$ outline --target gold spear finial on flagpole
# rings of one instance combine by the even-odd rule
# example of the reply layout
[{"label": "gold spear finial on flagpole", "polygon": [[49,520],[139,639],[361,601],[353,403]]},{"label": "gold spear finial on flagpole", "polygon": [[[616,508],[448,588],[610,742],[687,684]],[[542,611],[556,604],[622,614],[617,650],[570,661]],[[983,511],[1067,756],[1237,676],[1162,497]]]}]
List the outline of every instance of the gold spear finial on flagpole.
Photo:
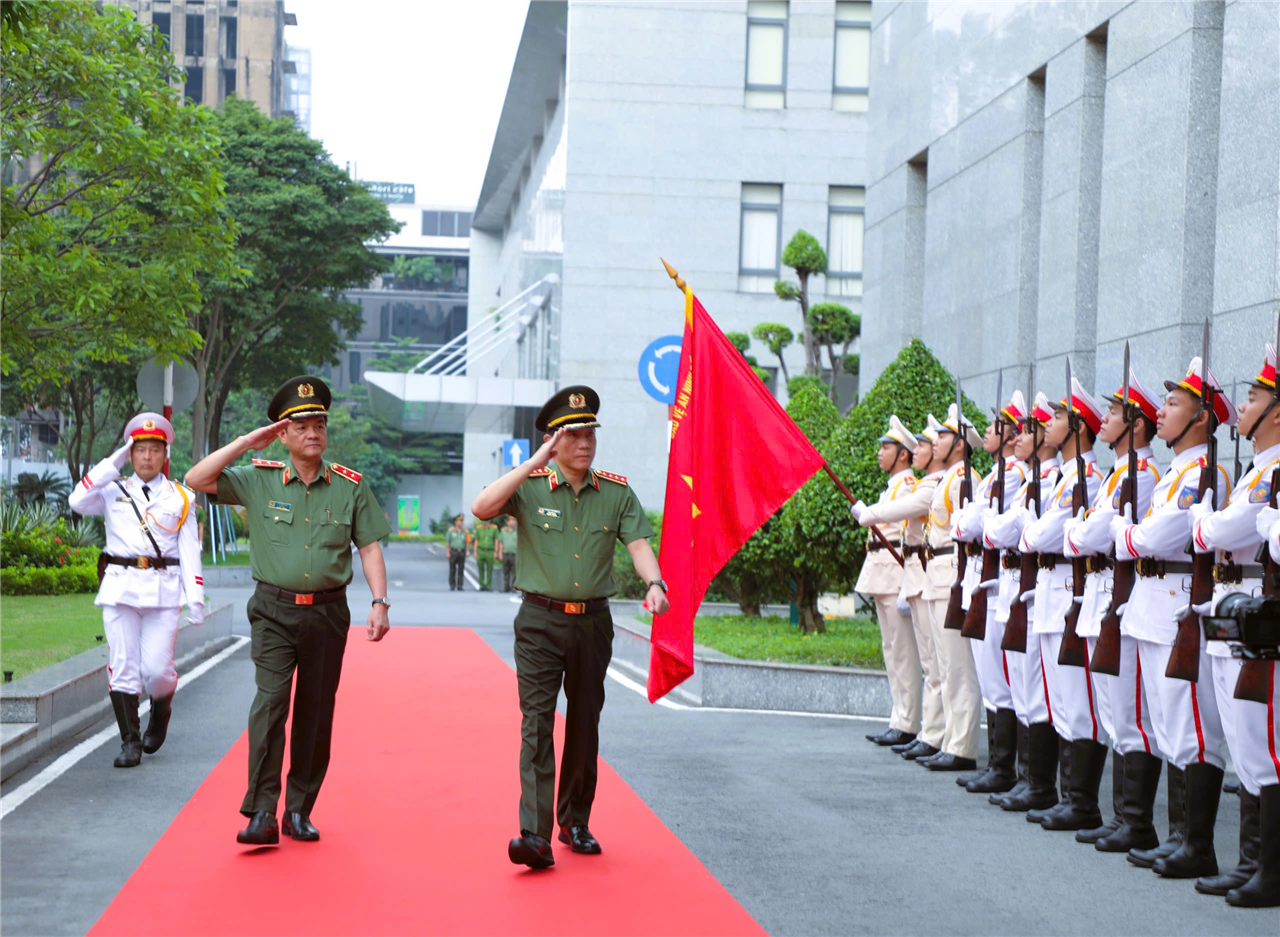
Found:
[{"label": "gold spear finial on flagpole", "polygon": [[660,259],[669,276],[675,281],[675,285],[684,293],[687,285],[685,280],[679,276],[678,272],[664,259],[660,257]]}]

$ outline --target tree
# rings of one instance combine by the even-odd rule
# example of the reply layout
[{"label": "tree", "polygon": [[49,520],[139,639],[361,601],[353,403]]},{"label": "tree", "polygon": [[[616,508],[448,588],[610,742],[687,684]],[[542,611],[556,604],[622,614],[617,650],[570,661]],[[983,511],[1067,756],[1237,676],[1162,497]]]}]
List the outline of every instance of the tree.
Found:
[{"label": "tree", "polygon": [[825,274],[828,264],[827,255],[815,237],[801,228],[793,236],[784,249],[781,260],[783,264],[794,269],[799,283],[778,280],[774,283],[775,294],[785,301],[798,302],[801,308],[801,320],[807,331],[801,335],[805,351],[805,375],[820,376],[821,371],[816,343],[808,332],[809,309],[808,286],[809,278],[816,274]]},{"label": "tree", "polygon": [[790,376],[782,352],[787,347],[795,341],[795,336],[791,329],[782,324],[772,323],[762,323],[754,327],[752,334],[754,338],[764,341],[769,349],[778,359],[784,382],[789,382]]},{"label": "tree", "polygon": [[452,263],[440,262],[433,256],[417,256],[395,255],[389,272],[396,279],[395,288],[410,290],[426,290],[431,288],[452,287],[454,283],[455,268]]},{"label": "tree", "polygon": [[127,9],[76,2],[6,3],[0,42],[0,145],[5,165],[0,195],[0,235],[5,267],[0,293],[0,371],[28,388],[68,369],[78,358],[101,362],[126,360],[140,346],[149,353],[183,354],[199,344],[200,335],[188,327],[187,316],[200,305],[200,277],[233,278],[231,220],[221,212],[223,184],[219,169],[219,142],[208,110],[184,105],[175,85],[184,75],[163,43]]},{"label": "tree", "polygon": [[[861,317],[852,313],[847,307],[836,303],[821,303],[811,308],[808,317],[808,332],[815,344],[826,348],[827,356],[826,370],[830,373],[830,394],[832,401],[838,403],[837,387],[845,362],[849,347],[860,335]],[[821,350],[817,351],[821,369]],[[835,346],[841,346],[838,354]]]},{"label": "tree", "polygon": [[766,383],[770,380],[771,374],[759,365],[756,357],[746,354],[751,342],[751,338],[747,333],[737,332],[726,333],[726,337],[729,341],[742,355],[745,361],[749,364],[756,375],[762,382]]},{"label": "tree", "polygon": [[205,340],[193,359],[200,385],[194,411],[193,459],[198,459],[219,443],[223,409],[233,388],[275,389],[282,381],[324,363],[337,364],[337,354],[362,325],[361,307],[340,300],[341,291],[363,285],[388,267],[387,260],[366,247],[399,229],[385,205],[331,161],[320,143],[299,130],[291,119],[269,120],[251,103],[231,98],[214,122],[225,143],[221,166],[227,187],[226,213],[238,225],[234,256],[246,275],[237,281],[212,276],[203,281],[204,301],[189,323]]}]

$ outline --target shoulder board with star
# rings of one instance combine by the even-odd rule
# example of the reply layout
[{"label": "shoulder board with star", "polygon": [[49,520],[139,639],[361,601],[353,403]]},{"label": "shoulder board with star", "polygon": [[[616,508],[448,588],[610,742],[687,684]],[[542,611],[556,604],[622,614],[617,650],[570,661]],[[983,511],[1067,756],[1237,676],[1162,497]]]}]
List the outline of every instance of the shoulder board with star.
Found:
[{"label": "shoulder board with star", "polygon": [[606,471],[595,470],[595,474],[599,477],[624,486],[628,484],[626,476]]},{"label": "shoulder board with star", "polygon": [[529,477],[543,477],[551,475],[552,473],[550,469],[545,467],[540,469],[530,472]]},{"label": "shoulder board with star", "polygon": [[359,483],[362,477],[360,473],[336,463],[331,463],[330,468],[333,472],[353,483]]},{"label": "shoulder board with star", "polygon": [[254,467],[263,468],[272,468],[272,469],[285,467],[285,463],[281,461],[261,459],[252,459],[251,462]]}]

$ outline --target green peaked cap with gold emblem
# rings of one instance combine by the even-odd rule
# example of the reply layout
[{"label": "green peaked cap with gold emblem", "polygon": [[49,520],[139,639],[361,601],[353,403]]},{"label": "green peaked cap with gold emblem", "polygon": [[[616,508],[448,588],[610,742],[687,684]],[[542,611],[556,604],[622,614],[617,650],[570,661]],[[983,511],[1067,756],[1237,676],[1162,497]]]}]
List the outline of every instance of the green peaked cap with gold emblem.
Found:
[{"label": "green peaked cap with gold emblem", "polygon": [[327,414],[332,398],[331,390],[320,377],[309,375],[300,375],[285,382],[274,395],[268,406],[268,418],[273,422],[285,419],[300,419]]},{"label": "green peaked cap with gold emblem", "polygon": [[593,389],[584,385],[573,385],[560,390],[543,405],[535,421],[535,428],[542,433],[553,433],[562,428],[581,429],[600,426],[597,416],[599,408],[599,396]]}]

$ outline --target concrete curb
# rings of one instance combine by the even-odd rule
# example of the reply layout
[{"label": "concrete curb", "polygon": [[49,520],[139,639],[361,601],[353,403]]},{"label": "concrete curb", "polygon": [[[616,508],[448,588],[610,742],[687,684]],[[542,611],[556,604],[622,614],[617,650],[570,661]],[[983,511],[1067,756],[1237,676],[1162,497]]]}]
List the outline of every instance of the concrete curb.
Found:
[{"label": "concrete curb", "polygon": [[[6,779],[59,743],[99,721],[110,712],[110,701],[106,691],[108,650],[104,644],[8,684],[0,685],[0,780]],[[178,633],[175,649],[178,671],[182,673],[232,643],[233,605],[225,604],[211,611],[201,626],[182,625]]]},{"label": "concrete curb", "polygon": [[253,585],[252,570],[250,566],[218,566],[210,564],[205,566],[202,573],[205,587],[221,588]]},{"label": "concrete curb", "polygon": [[[885,671],[741,660],[700,645],[694,645],[694,675],[670,694],[677,701],[693,706],[888,717],[892,704]],[[626,619],[625,603],[616,603],[621,621],[615,619],[614,658],[641,675],[647,675],[650,650],[650,627],[639,621]]]}]

